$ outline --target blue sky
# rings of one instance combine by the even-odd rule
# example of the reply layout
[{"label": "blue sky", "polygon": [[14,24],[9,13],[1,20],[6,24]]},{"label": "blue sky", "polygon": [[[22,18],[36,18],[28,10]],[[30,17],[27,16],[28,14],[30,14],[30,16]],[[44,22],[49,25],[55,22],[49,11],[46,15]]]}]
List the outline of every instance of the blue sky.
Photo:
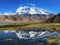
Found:
[{"label": "blue sky", "polygon": [[20,5],[23,4],[21,5],[30,4],[35,4],[35,6],[48,10],[53,12],[54,13],[59,13],[60,11],[60,0],[0,0],[0,13],[9,12],[15,12]]}]

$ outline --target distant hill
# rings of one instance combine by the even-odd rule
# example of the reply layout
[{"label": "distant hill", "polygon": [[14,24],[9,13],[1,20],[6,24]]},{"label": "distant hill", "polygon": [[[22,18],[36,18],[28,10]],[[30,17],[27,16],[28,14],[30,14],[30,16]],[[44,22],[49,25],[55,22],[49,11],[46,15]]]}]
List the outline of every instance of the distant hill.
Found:
[{"label": "distant hill", "polygon": [[60,13],[56,15],[55,16],[48,19],[47,20],[46,22],[49,23],[60,23]]}]

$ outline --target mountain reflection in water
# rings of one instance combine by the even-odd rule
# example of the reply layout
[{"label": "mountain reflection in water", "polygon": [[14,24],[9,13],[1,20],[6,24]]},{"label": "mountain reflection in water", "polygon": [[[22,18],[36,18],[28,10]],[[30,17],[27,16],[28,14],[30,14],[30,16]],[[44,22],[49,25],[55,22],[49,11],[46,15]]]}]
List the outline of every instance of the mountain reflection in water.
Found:
[{"label": "mountain reflection in water", "polygon": [[14,44],[19,45],[25,45],[29,44],[34,45],[32,44],[39,43],[40,42],[45,44],[46,43],[47,43],[45,39],[43,38],[47,38],[50,37],[48,36],[53,37],[55,36],[59,33],[55,31],[54,32],[42,31],[14,31],[6,30],[4,31],[0,31],[0,45],[16,45]]}]

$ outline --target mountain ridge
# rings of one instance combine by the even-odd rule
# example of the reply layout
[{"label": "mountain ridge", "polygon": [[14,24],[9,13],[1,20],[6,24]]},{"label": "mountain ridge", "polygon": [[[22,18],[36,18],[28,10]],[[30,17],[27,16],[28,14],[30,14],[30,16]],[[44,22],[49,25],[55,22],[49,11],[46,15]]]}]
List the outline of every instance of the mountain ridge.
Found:
[{"label": "mountain ridge", "polygon": [[47,23],[60,23],[60,13],[46,20]]},{"label": "mountain ridge", "polygon": [[45,20],[53,16],[51,15],[45,15],[41,14],[43,15],[37,14],[21,14],[19,15],[0,15],[0,22],[15,22],[13,21],[20,22],[40,22]]}]

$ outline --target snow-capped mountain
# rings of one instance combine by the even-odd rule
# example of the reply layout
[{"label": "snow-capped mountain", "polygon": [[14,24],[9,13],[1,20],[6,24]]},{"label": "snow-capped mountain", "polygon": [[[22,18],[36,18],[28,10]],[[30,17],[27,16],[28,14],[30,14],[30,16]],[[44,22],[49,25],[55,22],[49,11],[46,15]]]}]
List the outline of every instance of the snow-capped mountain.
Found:
[{"label": "snow-capped mountain", "polygon": [[52,14],[50,15],[54,14],[50,11],[46,10],[45,9],[33,6],[21,6],[18,8],[17,9],[14,13],[12,12],[7,12],[9,13],[6,12],[2,14],[2,12],[0,15],[10,15],[23,14],[41,14],[48,15]]},{"label": "snow-capped mountain", "polygon": [[19,7],[16,12],[16,13],[21,14],[45,14],[46,15],[51,14],[51,12],[41,8],[35,7],[25,6],[21,6],[23,7]]},{"label": "snow-capped mountain", "polygon": [[49,11],[48,11],[44,9],[35,7],[29,6],[22,6],[18,8],[15,13],[10,13],[12,12],[6,13],[4,13],[0,15],[0,21],[3,22],[40,22],[44,21],[49,18],[54,16],[54,14]]}]

